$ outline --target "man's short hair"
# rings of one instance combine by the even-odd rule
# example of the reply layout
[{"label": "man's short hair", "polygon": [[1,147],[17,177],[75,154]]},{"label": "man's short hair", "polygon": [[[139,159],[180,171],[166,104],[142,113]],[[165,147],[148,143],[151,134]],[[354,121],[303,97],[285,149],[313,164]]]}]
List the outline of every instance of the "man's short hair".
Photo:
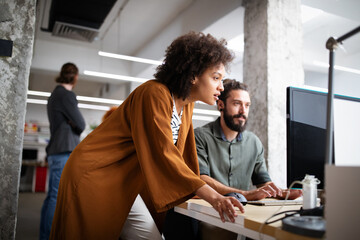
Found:
[{"label": "man's short hair", "polygon": [[244,83],[239,82],[234,79],[226,79],[223,81],[224,91],[222,91],[219,97],[219,100],[222,100],[226,105],[226,100],[229,96],[230,91],[235,90],[243,90],[247,92],[248,92],[248,86]]}]

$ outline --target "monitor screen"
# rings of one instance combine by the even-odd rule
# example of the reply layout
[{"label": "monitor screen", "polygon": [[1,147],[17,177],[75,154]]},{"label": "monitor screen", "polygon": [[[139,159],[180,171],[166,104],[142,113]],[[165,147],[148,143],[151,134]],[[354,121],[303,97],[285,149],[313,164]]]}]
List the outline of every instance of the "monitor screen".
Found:
[{"label": "monitor screen", "polygon": [[[324,167],[326,140],[326,118],[327,94],[325,93],[298,88],[288,87],[287,90],[287,186],[289,187],[292,182],[296,180],[302,181],[307,173],[308,174],[315,175],[321,182],[318,186],[318,188],[323,188],[324,176]],[[296,187],[301,187],[301,185],[296,185]]]},{"label": "monitor screen", "polygon": [[[295,180],[301,181],[307,174],[315,175],[321,182],[318,186],[319,190],[324,188],[324,173],[326,142],[326,126],[327,104],[327,93],[314,90],[291,87],[287,87],[287,187]],[[335,95],[333,103],[334,111],[334,146],[332,163],[340,166],[360,166],[360,128],[358,123],[360,118],[360,99],[346,96]],[[294,187],[301,187],[301,185],[297,185]]]},{"label": "monitor screen", "polygon": [[[286,128],[287,136],[287,187],[295,180],[301,181],[308,174],[315,175],[321,182],[318,186],[319,190],[324,188],[324,174],[326,139],[326,122],[327,100],[327,93],[325,92],[301,88],[288,87],[286,108],[287,118]],[[360,129],[359,125],[360,113],[360,98],[339,95],[335,95],[333,102],[334,111],[333,150],[333,156],[332,163],[338,166],[360,166]],[[301,187],[301,185],[295,185],[295,187]]]}]

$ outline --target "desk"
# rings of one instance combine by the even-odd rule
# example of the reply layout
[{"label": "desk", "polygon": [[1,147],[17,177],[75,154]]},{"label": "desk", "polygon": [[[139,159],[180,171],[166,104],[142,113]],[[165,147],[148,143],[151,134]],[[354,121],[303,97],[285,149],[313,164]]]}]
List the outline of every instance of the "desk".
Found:
[{"label": "desk", "polygon": [[[288,232],[281,229],[281,221],[276,222],[268,225],[261,225],[265,220],[272,215],[281,207],[277,206],[258,206],[247,204],[249,205],[244,206],[245,212],[243,215],[240,211],[236,211],[238,215],[235,219],[235,223],[227,222],[223,223],[220,218],[217,211],[207,202],[201,199],[191,199],[175,207],[175,211],[182,214],[213,225],[254,239],[271,240],[277,239],[282,240],[314,240],[320,238],[313,238],[299,235]],[[293,210],[297,210],[301,208],[301,205],[293,205],[291,206],[284,206],[280,211]],[[261,237],[259,231],[262,226],[261,235]]]}]

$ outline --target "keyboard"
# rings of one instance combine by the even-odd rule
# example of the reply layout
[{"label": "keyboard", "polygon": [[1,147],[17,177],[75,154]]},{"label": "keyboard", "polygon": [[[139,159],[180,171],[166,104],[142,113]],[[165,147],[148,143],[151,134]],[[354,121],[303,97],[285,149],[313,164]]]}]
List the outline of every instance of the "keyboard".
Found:
[{"label": "keyboard", "polygon": [[301,205],[303,204],[303,200],[301,197],[294,200],[283,200],[271,198],[262,199],[262,200],[249,201],[247,202],[248,204],[266,206],[273,206],[290,205]]},{"label": "keyboard", "polygon": [[[261,200],[251,201],[247,201],[247,204],[257,205],[264,206],[272,206],[291,205],[302,205],[303,203],[303,199],[304,198],[300,197],[294,200],[283,200],[272,198],[266,198]],[[317,204],[315,205],[319,206],[320,204],[320,198],[317,198]]]}]

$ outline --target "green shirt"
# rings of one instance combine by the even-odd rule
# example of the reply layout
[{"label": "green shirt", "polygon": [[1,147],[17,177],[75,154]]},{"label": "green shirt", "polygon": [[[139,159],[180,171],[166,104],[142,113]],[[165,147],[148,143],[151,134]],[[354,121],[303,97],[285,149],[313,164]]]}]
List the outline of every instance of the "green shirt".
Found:
[{"label": "green shirt", "polygon": [[195,137],[197,148],[197,152],[200,170],[200,174],[210,176],[223,184],[235,188],[245,190],[249,190],[252,185],[256,185],[271,181],[265,163],[263,146],[259,138],[251,132],[247,131],[242,132],[237,138],[230,142],[226,140],[222,133],[220,125],[220,117],[217,120],[195,129]]}]

